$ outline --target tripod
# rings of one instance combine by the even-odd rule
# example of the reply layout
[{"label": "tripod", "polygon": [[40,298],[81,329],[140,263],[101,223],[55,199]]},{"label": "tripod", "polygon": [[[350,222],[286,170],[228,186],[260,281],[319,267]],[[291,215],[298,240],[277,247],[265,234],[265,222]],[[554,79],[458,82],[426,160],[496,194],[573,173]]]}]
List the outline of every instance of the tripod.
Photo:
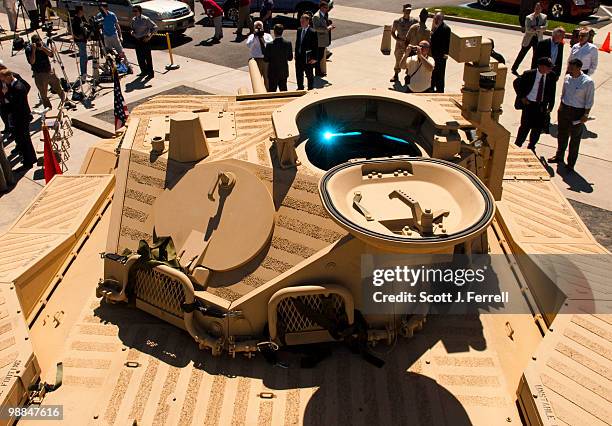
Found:
[{"label": "tripod", "polygon": [[[23,40],[19,36],[17,27],[19,19],[20,11],[22,17],[24,26],[26,29],[26,37],[29,42],[29,34],[27,30],[26,16],[31,19],[29,14],[22,2],[22,0],[17,0],[17,8],[15,18],[15,30],[13,36],[12,43],[11,56],[15,56],[15,52],[20,51],[23,46],[23,42],[19,42],[16,40]],[[16,48],[20,43],[22,47]]]}]

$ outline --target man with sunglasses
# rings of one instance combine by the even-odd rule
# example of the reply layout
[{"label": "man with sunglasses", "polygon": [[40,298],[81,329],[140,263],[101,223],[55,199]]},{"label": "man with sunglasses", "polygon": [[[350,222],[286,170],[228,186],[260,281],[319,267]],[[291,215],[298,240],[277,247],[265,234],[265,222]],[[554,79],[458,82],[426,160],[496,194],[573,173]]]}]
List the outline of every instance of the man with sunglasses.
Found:
[{"label": "man with sunglasses", "polygon": [[157,29],[156,24],[148,17],[142,14],[142,7],[139,5],[134,5],[132,9],[133,17],[131,23],[131,34],[134,38],[136,43],[135,47],[138,63],[141,71],[139,75],[141,77],[145,76],[149,79],[154,78],[154,71],[152,63],[152,59],[150,42]]},{"label": "man with sunglasses", "polygon": [[587,75],[592,76],[597,68],[598,62],[598,49],[593,43],[589,42],[589,28],[581,28],[579,35],[579,41],[572,46],[570,53],[569,60],[578,59],[582,64],[582,72]]},{"label": "man with sunglasses", "polygon": [[431,78],[435,64],[434,60],[430,55],[430,43],[423,39],[416,47],[416,54],[409,57],[406,61],[406,72],[405,83],[408,93],[422,93],[428,91],[431,85]]}]

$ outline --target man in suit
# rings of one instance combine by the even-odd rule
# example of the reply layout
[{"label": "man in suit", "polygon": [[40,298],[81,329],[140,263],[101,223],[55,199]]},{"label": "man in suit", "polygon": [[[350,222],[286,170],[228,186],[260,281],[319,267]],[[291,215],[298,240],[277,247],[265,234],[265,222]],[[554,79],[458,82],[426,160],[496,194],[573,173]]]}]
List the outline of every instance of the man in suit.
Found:
[{"label": "man in suit", "polygon": [[7,69],[3,69],[0,73],[0,81],[8,87],[6,95],[10,105],[9,121],[14,133],[16,148],[22,157],[22,166],[20,169],[24,171],[30,169],[37,161],[36,155],[29,132],[29,125],[32,119],[31,111],[27,100],[28,87],[20,80],[15,77],[11,71]]},{"label": "man in suit", "polygon": [[288,62],[293,60],[293,51],[291,42],[283,39],[282,35],[284,30],[283,24],[276,24],[273,31],[275,36],[274,42],[265,45],[264,57],[264,61],[268,63],[268,92],[276,92],[278,87],[281,91],[287,91],[287,80],[289,75]]},{"label": "man in suit", "polygon": [[534,7],[534,12],[526,16],[525,21],[525,33],[522,41],[522,45],[517,57],[512,67],[512,73],[518,76],[518,68],[529,50],[533,49],[535,55],[535,50],[537,43],[543,39],[543,34],[547,27],[547,16],[542,13],[542,7],[540,3],[536,3]]},{"label": "man in suit", "polygon": [[313,69],[316,62],[317,46],[317,38],[316,34],[310,27],[311,17],[307,14],[303,14],[300,18],[300,28],[298,28],[296,36],[295,55],[295,65],[298,90],[304,90],[304,74],[306,74],[308,91],[314,89],[314,78]]},{"label": "man in suit", "polygon": [[546,57],[551,58],[554,66],[553,70],[558,77],[561,76],[563,61],[563,52],[565,31],[563,27],[558,27],[553,30],[551,38],[544,40],[538,42],[532,60],[531,68],[536,69],[537,60],[542,57]]},{"label": "man in suit", "polygon": [[450,41],[451,31],[449,27],[444,21],[444,15],[442,12],[438,12],[434,17],[432,25],[431,44],[431,54],[435,63],[431,81],[431,91],[443,94],[445,85],[445,76],[446,62],[448,57]]},{"label": "man in suit", "polygon": [[554,99],[557,77],[553,70],[553,63],[550,58],[544,57],[537,60],[537,69],[526,70],[514,83],[514,87],[516,91],[517,97],[515,104],[517,108],[522,109],[521,123],[517,133],[515,144],[521,147],[530,133],[528,148],[534,151],[542,130],[544,116],[550,113]]},{"label": "man in suit", "polygon": [[329,3],[325,1],[321,1],[319,4],[319,9],[312,18],[313,28],[317,35],[317,45],[318,47],[317,52],[316,75],[322,77],[326,76],[326,63],[327,55],[326,50],[330,43],[331,38],[330,33],[335,27],[329,19]]}]

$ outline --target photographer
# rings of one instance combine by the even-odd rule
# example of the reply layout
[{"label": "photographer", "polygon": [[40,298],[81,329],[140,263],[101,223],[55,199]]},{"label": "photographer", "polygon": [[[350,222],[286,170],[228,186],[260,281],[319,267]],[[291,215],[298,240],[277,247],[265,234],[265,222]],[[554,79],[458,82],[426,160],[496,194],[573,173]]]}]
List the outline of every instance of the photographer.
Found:
[{"label": "photographer", "polygon": [[135,5],[132,9],[134,16],[131,23],[132,35],[135,39],[136,43],[135,49],[139,66],[141,71],[139,76],[145,76],[151,80],[154,76],[154,71],[152,63],[152,59],[150,42],[152,37],[157,32],[157,26],[149,17],[142,15],[142,9],[140,5]]},{"label": "photographer", "polygon": [[87,75],[88,55],[87,50],[87,41],[91,32],[84,14],[83,6],[79,5],[75,7],[75,16],[74,16],[71,24],[74,41],[78,48],[79,54],[81,82],[84,82]]},{"label": "photographer", "polygon": [[427,41],[421,41],[416,48],[416,54],[408,58],[406,62],[406,72],[405,83],[409,93],[422,93],[427,91],[431,85],[431,77],[435,63],[433,58],[429,56],[430,50],[430,43]]},{"label": "photographer", "polygon": [[59,79],[56,75],[51,65],[49,58],[53,56],[53,51],[43,44],[41,38],[37,33],[32,36],[32,43],[25,48],[25,54],[33,72],[33,76],[43,104],[45,108],[52,108],[47,92],[49,84],[53,91],[59,95],[60,99],[64,102],[66,106],[71,107],[75,106],[70,102],[66,100],[66,96],[62,87]]},{"label": "photographer", "polygon": [[259,70],[263,77],[266,89],[268,88],[267,64],[264,60],[264,52],[266,44],[273,42],[273,37],[268,33],[264,32],[264,24],[260,21],[256,21],[254,24],[254,33],[248,36],[246,44],[250,51],[251,58],[255,60],[258,66]]}]

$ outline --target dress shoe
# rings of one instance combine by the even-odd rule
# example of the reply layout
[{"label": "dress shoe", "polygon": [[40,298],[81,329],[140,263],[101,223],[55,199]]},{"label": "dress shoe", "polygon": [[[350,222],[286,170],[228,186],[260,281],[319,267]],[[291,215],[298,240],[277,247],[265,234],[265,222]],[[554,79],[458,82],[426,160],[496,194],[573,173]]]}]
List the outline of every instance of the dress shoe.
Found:
[{"label": "dress shoe", "polygon": [[535,152],[536,147],[534,146],[536,145],[533,145],[529,144],[527,148],[530,150]]},{"label": "dress shoe", "polygon": [[22,166],[18,167],[15,171],[17,173],[25,172],[30,169],[33,168],[34,164],[32,163],[23,163]]},{"label": "dress shoe", "polygon": [[390,80],[390,82],[398,82],[399,80],[398,74],[395,74]]},{"label": "dress shoe", "polygon": [[549,163],[563,163],[563,160],[558,158],[555,156],[551,157],[546,161]]},{"label": "dress shoe", "polygon": [[517,147],[522,147],[523,144],[515,141],[514,145],[515,144]]},{"label": "dress shoe", "polygon": [[512,74],[513,74],[518,77],[519,75],[518,71],[515,69],[513,69],[511,70]]}]

